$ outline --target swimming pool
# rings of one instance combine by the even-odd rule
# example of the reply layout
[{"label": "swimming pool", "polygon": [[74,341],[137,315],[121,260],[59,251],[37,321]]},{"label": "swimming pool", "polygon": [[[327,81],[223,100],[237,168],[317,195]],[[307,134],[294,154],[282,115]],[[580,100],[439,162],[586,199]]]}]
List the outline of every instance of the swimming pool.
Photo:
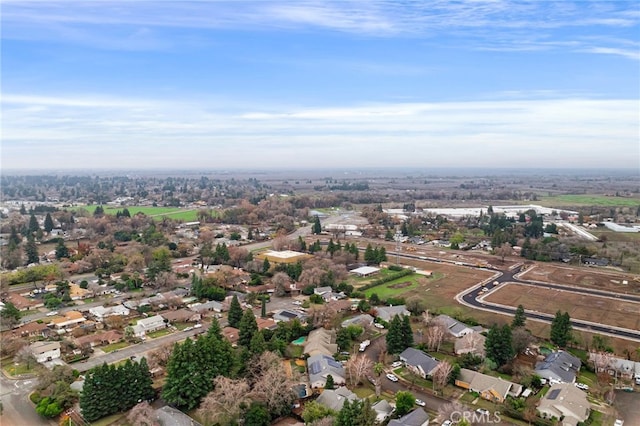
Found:
[{"label": "swimming pool", "polygon": [[306,339],[306,337],[304,336],[302,336],[292,342],[292,344],[297,345],[303,345]]}]

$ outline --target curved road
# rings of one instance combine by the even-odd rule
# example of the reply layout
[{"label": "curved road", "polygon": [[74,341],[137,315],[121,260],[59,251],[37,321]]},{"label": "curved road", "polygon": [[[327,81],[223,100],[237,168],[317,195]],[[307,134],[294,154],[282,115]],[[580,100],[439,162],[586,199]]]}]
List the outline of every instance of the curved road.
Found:
[{"label": "curved road", "polygon": [[[508,272],[500,275],[489,281],[485,286],[490,289],[493,285],[489,282],[496,281],[502,284],[505,283],[512,283],[533,286],[600,297],[605,297],[614,299],[640,303],[640,297],[638,296],[601,291],[556,284],[527,281],[516,278],[514,272]],[[457,295],[456,298],[460,303],[477,309],[494,312],[502,314],[515,315],[516,308],[484,301],[480,293],[484,284],[481,283]],[[571,324],[574,329],[592,332],[597,332],[603,334],[635,341],[640,341],[640,331],[605,325],[577,319],[572,319]],[[538,321],[551,323],[555,316],[553,315],[527,310],[525,313],[527,318]]]}]

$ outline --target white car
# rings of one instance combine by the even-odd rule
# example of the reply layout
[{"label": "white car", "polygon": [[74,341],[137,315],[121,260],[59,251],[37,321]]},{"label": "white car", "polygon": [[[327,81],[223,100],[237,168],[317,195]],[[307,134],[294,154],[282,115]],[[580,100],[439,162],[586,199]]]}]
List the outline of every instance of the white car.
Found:
[{"label": "white car", "polygon": [[623,426],[624,422],[624,420],[620,419],[616,419],[614,423],[614,426]]},{"label": "white car", "polygon": [[298,301],[300,300],[296,300],[292,302],[294,304],[292,305],[296,305],[298,306],[302,305],[302,302]]},{"label": "white car", "polygon": [[374,327],[381,329],[384,329],[385,328],[384,325],[383,325],[379,323],[374,323]]},{"label": "white car", "polygon": [[426,406],[426,403],[420,399],[415,399],[415,403],[419,406],[424,407]]},{"label": "white car", "polygon": [[398,377],[394,375],[389,373],[390,374],[386,374],[386,376],[390,381],[394,382],[398,382]]},{"label": "white car", "polygon": [[47,312],[46,316],[53,316],[58,315],[58,311],[52,311],[48,313]]},{"label": "white car", "polygon": [[193,329],[201,328],[202,326],[202,324],[198,324],[200,323],[196,324],[193,326]]},{"label": "white car", "polygon": [[583,383],[575,383],[575,386],[579,389],[586,391],[589,390],[589,386]]},{"label": "white car", "polygon": [[444,421],[441,426],[451,426],[453,425],[452,421],[447,419],[447,420]]},{"label": "white car", "polygon": [[397,368],[401,366],[402,366],[402,362],[400,361],[396,361],[391,364],[392,369],[393,368]]},{"label": "white car", "polygon": [[483,416],[489,415],[491,413],[487,410],[482,408],[479,408],[475,410],[476,412],[477,413]]}]

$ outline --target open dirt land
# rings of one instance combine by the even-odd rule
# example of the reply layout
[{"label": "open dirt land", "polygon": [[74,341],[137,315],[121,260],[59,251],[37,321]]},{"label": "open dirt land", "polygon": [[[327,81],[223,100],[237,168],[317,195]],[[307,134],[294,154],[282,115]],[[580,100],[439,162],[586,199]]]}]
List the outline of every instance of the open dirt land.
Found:
[{"label": "open dirt land", "polygon": [[[640,287],[640,276],[613,271],[601,271],[586,267],[565,267],[557,265],[537,263],[520,276],[521,279],[535,281],[596,288],[611,291],[615,291],[624,293],[629,292],[633,292]],[[622,283],[626,280],[627,284]]]},{"label": "open dirt land", "polygon": [[568,312],[572,318],[579,319],[636,330],[640,328],[640,303],[629,302],[600,297],[513,283],[508,283],[491,293],[484,299],[490,302],[498,303],[516,307],[521,304],[527,309],[553,314],[559,310]]}]

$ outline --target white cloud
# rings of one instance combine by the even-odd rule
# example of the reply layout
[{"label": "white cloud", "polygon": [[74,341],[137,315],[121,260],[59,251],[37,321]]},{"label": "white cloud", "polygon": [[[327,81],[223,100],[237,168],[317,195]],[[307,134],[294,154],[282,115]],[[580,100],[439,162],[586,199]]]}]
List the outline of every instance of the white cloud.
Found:
[{"label": "white cloud", "polygon": [[229,104],[205,103],[197,104],[180,101],[74,97],[51,97],[11,94],[3,97],[2,150],[3,167],[20,168],[104,168],[125,167],[148,168],[171,167],[283,167],[416,166],[485,166],[638,167],[640,154],[638,144],[640,106],[635,100],[551,99],[515,99],[438,103],[391,103],[323,108],[288,108],[275,105],[261,110],[233,107],[237,112],[226,112]]}]

